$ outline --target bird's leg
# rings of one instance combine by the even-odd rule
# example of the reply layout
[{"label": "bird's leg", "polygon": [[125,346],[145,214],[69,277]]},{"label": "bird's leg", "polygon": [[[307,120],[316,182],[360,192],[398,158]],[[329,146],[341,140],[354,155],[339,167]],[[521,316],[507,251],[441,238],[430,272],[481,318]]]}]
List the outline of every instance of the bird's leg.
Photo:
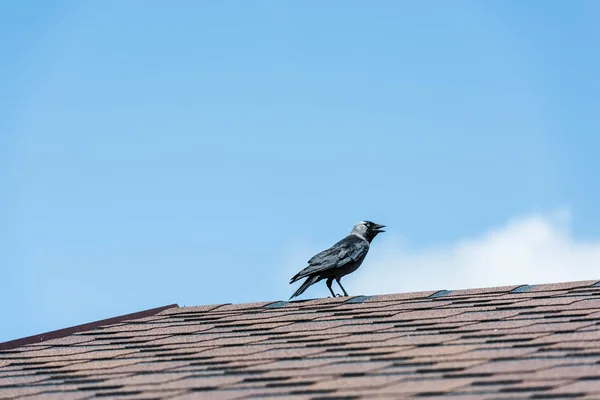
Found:
[{"label": "bird's leg", "polygon": [[342,290],[344,294],[344,296],[349,296],[347,292],[346,292],[344,288],[341,284],[341,277],[337,277],[339,278],[336,278],[336,281]]},{"label": "bird's leg", "polygon": [[335,278],[331,277],[327,279],[326,284],[331,293],[333,297],[336,297],[336,295],[333,291],[332,287],[332,283],[334,279]]}]

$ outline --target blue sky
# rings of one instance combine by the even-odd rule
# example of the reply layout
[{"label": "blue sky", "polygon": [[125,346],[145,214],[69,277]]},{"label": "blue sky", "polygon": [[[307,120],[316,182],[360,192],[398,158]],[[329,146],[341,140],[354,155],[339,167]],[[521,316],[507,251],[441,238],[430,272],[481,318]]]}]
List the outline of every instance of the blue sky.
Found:
[{"label": "blue sky", "polygon": [[[345,286],[350,293],[450,288],[443,276],[463,262],[463,258],[447,259],[465,242],[478,246],[474,253],[488,255],[490,232],[500,231],[503,255],[531,241],[531,258],[506,262],[533,265],[531,274],[486,263],[492,256],[468,259],[479,272],[495,268],[497,280],[477,281],[456,273],[456,285],[586,277],[595,273],[600,235],[600,191],[596,176],[599,168],[600,50],[600,4],[593,1],[410,2],[392,1],[266,1],[209,2],[109,1],[27,1],[0,3],[0,341],[173,303],[188,305],[287,299],[294,289],[287,281],[312,255],[346,235],[356,221],[367,219],[388,225],[387,237],[374,242],[371,257],[392,269],[376,271],[375,261],[367,262]],[[565,250],[554,258],[563,275],[546,275],[544,254],[558,247]],[[309,289],[303,297],[327,296],[325,285]],[[428,270],[427,279],[412,284],[411,272]],[[554,212],[568,215],[567,227],[554,224]],[[430,258],[441,247],[448,257]],[[573,273],[583,258],[588,269]],[[376,257],[394,253],[386,262]]]}]

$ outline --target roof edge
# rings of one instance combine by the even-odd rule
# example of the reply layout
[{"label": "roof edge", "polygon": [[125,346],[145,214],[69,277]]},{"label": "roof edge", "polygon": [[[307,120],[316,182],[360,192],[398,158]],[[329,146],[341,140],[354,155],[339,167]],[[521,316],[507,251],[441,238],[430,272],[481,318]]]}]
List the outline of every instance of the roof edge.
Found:
[{"label": "roof edge", "polygon": [[22,346],[65,337],[75,333],[89,331],[101,326],[108,325],[125,321],[139,319],[149,317],[157,314],[165,310],[173,308],[179,308],[178,304],[171,304],[165,306],[105,319],[92,322],[58,330],[48,332],[10,341],[0,343],[0,351],[4,351],[14,349]]}]

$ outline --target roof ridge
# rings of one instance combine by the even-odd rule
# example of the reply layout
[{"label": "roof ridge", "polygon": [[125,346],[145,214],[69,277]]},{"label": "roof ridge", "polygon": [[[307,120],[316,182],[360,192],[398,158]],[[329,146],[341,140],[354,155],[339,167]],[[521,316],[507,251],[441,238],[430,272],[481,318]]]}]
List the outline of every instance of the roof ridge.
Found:
[{"label": "roof ridge", "polygon": [[473,288],[469,288],[446,290],[447,289],[408,292],[386,293],[374,295],[355,295],[347,297],[298,299],[290,301],[286,300],[276,300],[256,302],[211,304],[207,305],[193,306],[181,306],[180,309],[190,309],[206,311],[227,311],[248,309],[253,308],[281,308],[314,302],[323,303],[338,303],[342,304],[347,303],[351,304],[356,303],[379,301],[383,298],[408,300],[429,299],[450,296],[455,296],[474,295],[480,292],[487,294],[494,292],[498,293],[515,294],[522,293],[533,290],[537,291],[554,290],[560,290],[560,288],[568,288],[600,286],[600,280],[586,280],[584,281],[571,281],[540,284],[516,284],[504,286],[488,286]]}]

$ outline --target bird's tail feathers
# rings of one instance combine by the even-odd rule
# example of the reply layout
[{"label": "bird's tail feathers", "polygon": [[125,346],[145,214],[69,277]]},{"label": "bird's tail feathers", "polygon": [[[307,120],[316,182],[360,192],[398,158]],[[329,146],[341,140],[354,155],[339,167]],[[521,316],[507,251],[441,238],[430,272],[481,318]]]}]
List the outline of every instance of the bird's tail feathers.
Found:
[{"label": "bird's tail feathers", "polygon": [[300,295],[310,286],[320,280],[318,276],[311,276],[306,279],[306,280],[290,298],[291,301],[291,299]]}]

